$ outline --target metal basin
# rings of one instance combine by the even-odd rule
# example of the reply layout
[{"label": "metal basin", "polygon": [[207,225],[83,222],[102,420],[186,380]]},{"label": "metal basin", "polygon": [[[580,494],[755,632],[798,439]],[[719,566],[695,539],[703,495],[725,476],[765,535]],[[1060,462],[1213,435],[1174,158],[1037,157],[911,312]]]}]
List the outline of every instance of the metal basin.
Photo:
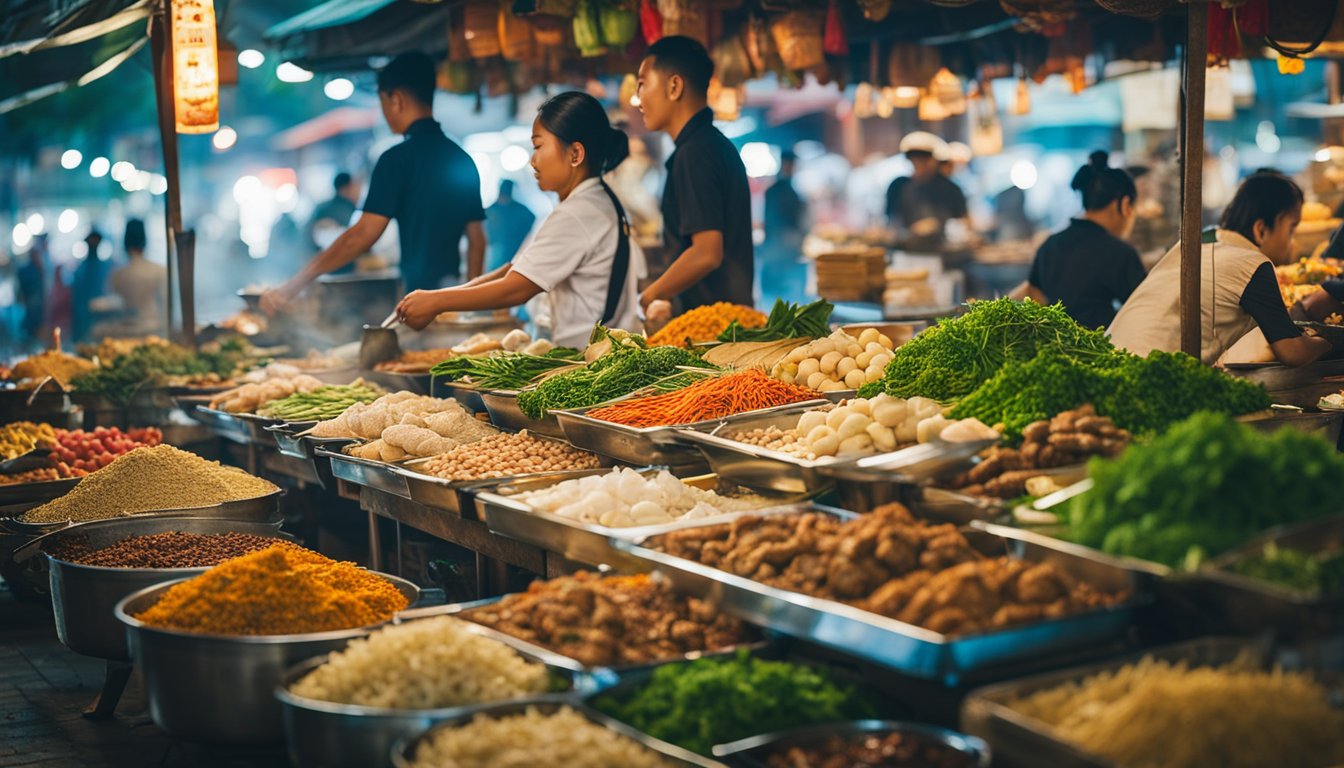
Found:
[{"label": "metal basin", "polygon": [[279,535],[279,524],[196,518],[152,518],[148,519],[113,519],[70,528],[47,537],[39,546],[47,556],[52,604],[58,638],[69,649],[80,654],[112,660],[130,661],[125,629],[113,614],[116,603],[128,594],[165,581],[182,579],[204,572],[207,567],[171,569],[123,568],[82,565],[59,559],[45,550],[76,535],[85,537],[92,548],[101,548],[134,536],[176,531],[197,534],[241,533],[268,536]]},{"label": "metal basin", "polygon": [[[298,766],[369,768],[390,765],[392,748],[398,741],[421,733],[437,723],[471,713],[483,706],[502,702],[497,700],[462,706],[431,709],[398,709],[353,705],[310,699],[290,692],[292,686],[327,660],[324,656],[306,661],[289,670],[274,691],[282,709],[285,733],[291,763]],[[596,678],[585,675],[581,664],[493,630],[463,621],[466,631],[489,637],[512,647],[522,657],[545,665],[550,673],[553,693],[594,691],[601,687]]]},{"label": "metal basin", "polygon": [[[115,616],[126,628],[131,658],[142,677],[151,716],[156,725],[176,739],[222,745],[269,745],[283,742],[282,710],[273,692],[288,668],[303,660],[342,649],[350,639],[368,634],[375,626],[308,634],[261,636],[233,636],[198,634],[151,627],[132,617],[154,605],[166,590],[183,580],[148,587],[123,598],[115,607]],[[413,604],[419,598],[419,588],[404,579],[378,573],[399,588]]]},{"label": "metal basin", "polygon": [[[240,521],[267,522],[275,518],[280,496],[285,492],[276,486],[273,491],[257,497],[233,500],[207,506],[178,509],[152,510],[106,519],[110,520],[147,519],[161,517],[184,517],[209,518]],[[102,521],[85,521],[26,522],[17,517],[5,521],[5,525],[20,534],[39,535],[68,527],[81,527],[89,523]]]}]

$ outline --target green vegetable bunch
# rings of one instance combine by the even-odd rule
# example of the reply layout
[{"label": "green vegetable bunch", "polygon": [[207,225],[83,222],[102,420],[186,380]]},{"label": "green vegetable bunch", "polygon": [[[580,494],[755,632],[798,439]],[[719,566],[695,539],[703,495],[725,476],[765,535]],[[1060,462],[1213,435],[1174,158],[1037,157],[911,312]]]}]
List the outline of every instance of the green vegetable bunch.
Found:
[{"label": "green vegetable bunch", "polygon": [[355,403],[371,403],[386,393],[382,389],[360,380],[348,385],[331,385],[320,387],[309,392],[297,392],[282,399],[270,402],[258,409],[259,416],[284,420],[289,422],[320,421],[335,418]]},{"label": "green vegetable bunch", "polygon": [[974,302],[963,316],[942,321],[895,350],[881,380],[863,386],[859,391],[860,397],[872,397],[882,392],[897,397],[923,396],[947,403],[967,396],[1009,363],[1030,361],[1043,349],[1055,350],[1081,361],[1103,361],[1118,353],[1102,330],[1088,330],[1075,322],[1060,305],[1047,306],[1004,299]]},{"label": "green vegetable bunch", "polygon": [[1262,385],[1228,376],[1183,353],[1151,352],[1146,359],[1119,351],[1109,356],[1081,360],[1049,347],[1027,362],[1010,362],[975,391],[958,402],[951,412],[953,418],[977,418],[987,424],[1003,424],[1007,438],[1016,440],[1025,426],[1086,403],[1093,404],[1099,414],[1110,417],[1117,425],[1137,435],[1155,434],[1198,411],[1215,411],[1237,415],[1267,408],[1271,401]]},{"label": "green vegetable bunch", "polygon": [[777,299],[764,326],[756,328],[744,328],[736,319],[718,336],[718,340],[724,342],[748,342],[773,341],[797,338],[822,338],[830,334],[829,321],[834,308],[832,304],[823,299],[804,306],[793,304]]},{"label": "green vegetable bunch", "polygon": [[225,378],[234,375],[247,352],[237,344],[223,345],[216,351],[193,351],[175,344],[154,343],[138,346],[114,359],[75,378],[73,382],[74,391],[90,394],[102,395],[122,407],[128,406],[142,388],[157,386],[171,376],[204,376],[212,374]]},{"label": "green vegetable bunch", "polygon": [[1278,547],[1272,542],[1265,545],[1260,554],[1231,565],[1228,569],[1257,580],[1275,584],[1306,593],[1331,595],[1344,593],[1344,551],[1339,550],[1311,553],[1295,549]]},{"label": "green vegetable bunch", "polygon": [[463,356],[450,358],[440,362],[430,369],[431,376],[444,378],[450,381],[467,380],[479,387],[504,390],[520,390],[532,383],[535,379],[547,372],[582,362],[582,352],[571,348],[557,347],[542,355],[533,355],[515,352],[498,353],[486,356]]},{"label": "green vegetable bunch", "polygon": [[850,687],[837,684],[819,669],[785,662],[761,660],[741,650],[734,658],[701,659],[685,664],[667,665],[655,669],[649,682],[628,696],[603,695],[594,700],[595,708],[652,736],[708,756],[713,745],[755,735],[794,728],[805,724],[872,717],[871,706]]},{"label": "green vegetable bunch", "polygon": [[646,387],[673,382],[689,385],[696,378],[687,376],[684,367],[718,370],[690,351],[677,347],[657,347],[648,349],[636,344],[617,343],[605,354],[585,367],[551,376],[534,387],[518,393],[518,406],[529,418],[540,419],[550,410],[586,407],[609,401]]},{"label": "green vegetable bunch", "polygon": [[1270,527],[1316,519],[1340,512],[1339,485],[1344,479],[1344,457],[1322,438],[1286,426],[1269,436],[1221,414],[1198,413],[1146,444],[1134,444],[1115,460],[1094,459],[1089,467],[1095,488],[1071,501],[1069,508],[1069,538],[1115,555],[1131,556],[1172,566],[1194,568],[1206,556],[1219,554]]}]

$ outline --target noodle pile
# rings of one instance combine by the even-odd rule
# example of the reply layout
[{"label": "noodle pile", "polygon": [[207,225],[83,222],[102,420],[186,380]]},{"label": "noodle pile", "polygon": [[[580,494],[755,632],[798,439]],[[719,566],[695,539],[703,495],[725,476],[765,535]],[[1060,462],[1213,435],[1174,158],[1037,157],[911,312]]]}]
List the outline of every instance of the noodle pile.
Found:
[{"label": "noodle pile", "polygon": [[1309,676],[1277,669],[1264,672],[1241,660],[1221,668],[1191,668],[1145,657],[1143,661],[1007,702],[1008,706],[1024,715],[1046,722],[1064,739],[1121,765],[1148,768],[1192,768],[1196,766],[1306,768],[1344,762],[1344,713],[1329,706],[1326,689]]}]

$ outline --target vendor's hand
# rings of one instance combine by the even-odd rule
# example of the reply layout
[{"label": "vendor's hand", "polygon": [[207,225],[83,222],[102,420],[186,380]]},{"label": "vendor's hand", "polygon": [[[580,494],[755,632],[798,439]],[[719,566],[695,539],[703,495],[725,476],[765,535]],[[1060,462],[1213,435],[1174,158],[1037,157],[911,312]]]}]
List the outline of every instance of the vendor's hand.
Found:
[{"label": "vendor's hand", "polygon": [[260,299],[260,307],[263,313],[269,316],[273,316],[285,309],[293,297],[287,290],[283,288],[277,289],[269,289],[263,293]]},{"label": "vendor's hand", "polygon": [[431,291],[417,290],[406,295],[399,303],[396,309],[397,317],[402,323],[415,330],[421,330],[431,323],[439,313]]},{"label": "vendor's hand", "polygon": [[651,334],[655,333],[669,323],[671,319],[671,305],[669,301],[660,299],[650,302],[646,310],[645,329]]}]

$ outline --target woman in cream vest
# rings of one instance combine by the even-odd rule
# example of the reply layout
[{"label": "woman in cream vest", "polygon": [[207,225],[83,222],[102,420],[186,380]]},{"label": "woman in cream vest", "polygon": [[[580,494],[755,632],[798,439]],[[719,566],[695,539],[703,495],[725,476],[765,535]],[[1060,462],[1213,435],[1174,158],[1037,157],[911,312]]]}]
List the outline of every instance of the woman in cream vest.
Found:
[{"label": "woman in cream vest", "polygon": [[[1301,218],[1303,192],[1293,181],[1277,173],[1258,173],[1245,180],[1223,215],[1219,228],[1202,244],[1201,293],[1201,360],[1210,366],[1218,362],[1231,347],[1257,329],[1273,358],[1286,365],[1297,366],[1312,362],[1332,349],[1326,340],[1305,334],[1293,323],[1282,301],[1272,263],[1286,261],[1292,253],[1293,234]],[[1145,357],[1151,350],[1180,351],[1180,243],[1166,254],[1124,304],[1109,329],[1114,344]]]}]

